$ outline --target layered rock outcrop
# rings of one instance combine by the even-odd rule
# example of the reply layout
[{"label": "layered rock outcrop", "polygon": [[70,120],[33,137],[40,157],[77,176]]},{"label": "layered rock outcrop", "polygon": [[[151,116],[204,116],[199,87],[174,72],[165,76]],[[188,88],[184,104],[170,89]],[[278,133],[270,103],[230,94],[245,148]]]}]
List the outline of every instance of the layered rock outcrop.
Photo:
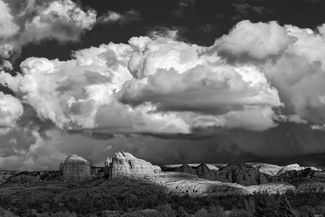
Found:
[{"label": "layered rock outcrop", "polygon": [[219,181],[236,183],[244,185],[255,185],[264,184],[272,182],[271,178],[269,175],[259,172],[259,170],[243,163],[232,163],[222,168],[217,172],[217,178],[215,178]]},{"label": "layered rock outcrop", "polygon": [[190,174],[196,175],[196,173],[195,169],[194,169],[190,166],[187,164],[183,164],[182,166],[175,168],[175,170],[173,171],[178,172]]},{"label": "layered rock outcrop", "polygon": [[107,158],[107,159],[105,163],[104,173],[106,177],[111,178],[137,177],[142,177],[148,175],[152,175],[158,170],[157,167],[155,167],[150,163],[144,160],[136,158],[132,154],[123,151],[115,153],[115,156]]},{"label": "layered rock outcrop", "polygon": [[240,185],[247,185],[245,186],[252,185],[264,184],[273,182],[272,177],[266,174],[259,172],[259,170],[243,163],[232,163],[228,165],[217,170],[211,170],[207,165],[203,163],[196,167],[191,167],[187,165],[182,165],[181,167],[168,169],[169,171],[182,172],[190,174],[196,175],[201,178],[209,180],[242,184]]},{"label": "layered rock outcrop", "polygon": [[301,167],[299,164],[295,163],[296,164],[291,164],[284,167],[280,170],[279,171],[277,174],[277,175],[281,175],[287,172],[292,171],[299,171],[307,169],[310,169],[314,171],[321,171],[320,169],[313,167]]},{"label": "layered rock outcrop", "polygon": [[92,178],[92,173],[91,164],[85,159],[79,156],[75,155],[70,155],[72,156],[67,157],[62,165],[61,163],[60,166],[60,172],[61,180],[69,182],[80,182],[88,180]]}]

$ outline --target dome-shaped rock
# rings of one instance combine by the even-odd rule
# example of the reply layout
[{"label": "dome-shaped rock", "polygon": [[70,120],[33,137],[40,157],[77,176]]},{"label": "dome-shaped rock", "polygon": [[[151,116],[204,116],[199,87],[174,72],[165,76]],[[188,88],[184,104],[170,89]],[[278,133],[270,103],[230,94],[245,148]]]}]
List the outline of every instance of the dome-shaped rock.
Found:
[{"label": "dome-shaped rock", "polygon": [[65,181],[72,182],[79,182],[88,180],[92,177],[91,174],[91,164],[85,159],[79,156],[75,155],[71,155],[65,159],[64,163],[60,165],[60,171],[61,179]]},{"label": "dome-shaped rock", "polygon": [[155,169],[152,164],[144,160],[136,158],[132,154],[125,152],[122,151],[120,152],[115,153],[115,156],[106,159],[104,172],[106,177],[113,178],[134,177],[139,177],[147,175],[151,175],[154,173],[154,169]]}]

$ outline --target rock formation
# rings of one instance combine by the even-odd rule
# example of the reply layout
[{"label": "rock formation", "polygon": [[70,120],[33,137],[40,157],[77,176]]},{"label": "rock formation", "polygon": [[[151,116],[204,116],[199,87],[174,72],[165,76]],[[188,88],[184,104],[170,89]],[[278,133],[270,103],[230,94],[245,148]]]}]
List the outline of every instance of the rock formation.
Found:
[{"label": "rock formation", "polygon": [[295,163],[296,164],[291,164],[284,167],[280,170],[279,171],[277,174],[278,175],[280,175],[289,171],[297,171],[304,170],[308,168],[309,168],[314,171],[321,171],[320,169],[313,167],[301,167],[299,164]]},{"label": "rock formation", "polygon": [[177,172],[185,173],[190,174],[196,175],[196,173],[195,169],[192,168],[192,167],[187,164],[183,164],[183,165],[177,168],[176,167],[174,171]]},{"label": "rock formation", "polygon": [[61,163],[60,166],[60,171],[61,179],[68,182],[80,182],[88,180],[92,178],[92,172],[91,165],[88,161],[81,157],[76,155],[72,155],[68,157],[67,157],[62,165]]},{"label": "rock formation", "polygon": [[246,163],[246,164],[251,166],[257,169],[261,172],[272,176],[276,176],[278,173],[283,167],[284,166],[280,166],[266,163]]},{"label": "rock formation", "polygon": [[169,168],[168,171],[182,172],[190,174],[197,175],[198,177],[210,180],[217,181],[233,183],[237,183],[243,185],[255,185],[268,183],[273,181],[272,177],[266,174],[259,172],[259,170],[251,166],[247,165],[243,163],[232,163],[228,165],[217,170],[211,170],[207,165],[203,163],[196,167],[191,167],[187,165],[183,165],[177,168]]},{"label": "rock formation", "polygon": [[153,165],[153,171],[154,173],[158,173],[162,172],[161,167],[156,165]]},{"label": "rock formation", "polygon": [[201,178],[207,179],[210,180],[217,180],[216,177],[218,173],[218,170],[210,170],[208,166],[205,164],[203,163],[201,164],[197,167],[195,168],[197,175]]},{"label": "rock formation", "polygon": [[218,181],[236,183],[244,185],[256,185],[269,183],[271,181],[269,176],[266,174],[259,172],[259,170],[243,163],[232,163],[221,169],[217,172],[217,178],[216,178]]},{"label": "rock formation", "polygon": [[148,175],[153,175],[156,170],[157,172],[157,167],[153,167],[153,165],[145,160],[139,159],[135,157],[132,154],[123,151],[115,153],[115,156],[107,158],[106,162],[105,163],[104,173],[106,177],[113,178],[134,177],[142,177]]}]

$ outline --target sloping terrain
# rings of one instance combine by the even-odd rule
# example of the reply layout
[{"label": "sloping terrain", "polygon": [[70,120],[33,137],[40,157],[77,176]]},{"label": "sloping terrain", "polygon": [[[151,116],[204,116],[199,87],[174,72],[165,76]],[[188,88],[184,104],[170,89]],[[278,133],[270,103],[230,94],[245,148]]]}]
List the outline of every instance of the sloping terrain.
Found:
[{"label": "sloping terrain", "polygon": [[144,190],[147,188],[156,189],[165,194],[171,194],[182,195],[187,194],[191,196],[201,196],[251,194],[255,192],[282,193],[288,190],[301,192],[316,191],[323,191],[325,184],[325,173],[321,171],[315,171],[309,168],[302,170],[294,170],[285,172],[280,175],[271,176],[265,173],[259,171],[262,167],[267,168],[274,167],[267,165],[252,165],[240,163],[232,163],[222,167],[218,170],[212,169],[205,164],[191,165],[184,164],[179,167],[167,167],[169,171],[165,171],[132,178],[109,179],[103,178],[101,173],[96,177],[89,181],[76,183],[67,183],[61,181],[59,171],[14,172],[8,173],[13,175],[6,178],[0,186],[0,195],[14,195],[27,196],[32,192],[37,195],[37,191],[41,195],[55,192],[57,198],[62,194],[67,194],[70,192],[69,188],[74,189],[80,189],[77,191],[87,191],[91,188],[94,192],[98,190],[102,192],[102,186],[111,186],[110,194],[118,194],[129,193],[129,190],[133,191]]},{"label": "sloping terrain", "polygon": [[292,164],[285,166],[278,171],[277,175],[280,175],[287,172],[292,171],[298,171],[308,169],[310,169],[314,171],[321,171],[320,169],[313,167],[302,167],[298,164]]},{"label": "sloping terrain", "polygon": [[[183,195],[187,194],[191,196],[214,196],[237,195],[242,195],[251,194],[254,192],[262,192],[266,191],[271,193],[276,192],[283,193],[288,190],[295,190],[295,186],[288,184],[280,183],[248,186],[244,186],[234,183],[225,183],[198,178],[199,177],[183,173],[169,172],[165,172],[151,176],[147,176],[140,179],[108,179],[100,178],[81,183],[71,183],[61,182],[56,179],[45,179],[41,180],[37,178],[33,174],[26,179],[26,174],[9,179],[6,183],[0,185],[0,195],[10,195],[17,199],[27,198],[30,200],[37,200],[51,195],[56,198],[60,198],[64,195],[68,196],[73,195],[76,197],[89,193],[94,194],[99,194],[104,192],[108,195],[128,195],[138,192],[147,192],[151,194],[170,194]],[[34,177],[33,182],[25,182],[32,179],[30,177]]]},{"label": "sloping terrain", "polygon": [[17,174],[18,173],[20,173],[16,171],[4,170],[0,170],[0,184],[4,182],[10,177]]},{"label": "sloping terrain", "polygon": [[271,164],[263,163],[245,163],[259,170],[260,172],[273,176],[277,175],[278,173],[283,167],[281,166]]},{"label": "sloping terrain", "polygon": [[149,178],[149,182],[154,183],[159,186],[164,186],[169,194],[187,194],[191,196],[211,196],[240,195],[253,194],[254,192],[283,193],[289,190],[295,191],[295,187],[292,184],[282,183],[265,184],[257,185],[245,186],[235,183],[222,182],[218,181],[213,181],[200,178],[196,176],[182,173],[170,172],[165,172],[167,173],[162,173]]},{"label": "sloping terrain", "polygon": [[232,163],[225,166],[218,169],[220,170],[211,170],[207,165],[203,163],[195,167],[191,167],[190,165],[184,164],[179,167],[170,167],[164,170],[166,171],[181,172],[196,175],[201,178],[209,180],[216,181],[232,183],[237,183],[245,186],[263,184],[273,182],[273,178],[269,175],[262,173],[257,169],[249,165],[242,163]]}]

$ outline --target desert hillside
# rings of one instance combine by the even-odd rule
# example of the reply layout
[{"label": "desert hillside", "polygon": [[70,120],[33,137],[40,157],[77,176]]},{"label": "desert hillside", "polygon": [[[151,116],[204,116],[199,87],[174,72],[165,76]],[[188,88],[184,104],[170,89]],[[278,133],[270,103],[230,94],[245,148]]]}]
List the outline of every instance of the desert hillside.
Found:
[{"label": "desert hillside", "polygon": [[[227,165],[208,164],[171,165],[159,167],[125,152],[118,152],[113,157],[108,157],[103,168],[93,166],[82,157],[74,155],[68,157],[60,166],[60,171],[35,171],[29,172],[1,171],[2,177],[0,188],[0,207],[6,208],[0,211],[4,215],[10,213],[17,216],[44,216],[65,211],[66,216],[87,216],[86,214],[92,213],[96,216],[128,216],[127,214],[134,213],[130,216],[145,216],[149,213],[153,216],[159,216],[163,213],[170,213],[166,216],[181,216],[179,212],[200,216],[198,213],[205,212],[230,216],[235,211],[226,204],[233,198],[237,198],[237,203],[248,203],[244,201],[252,201],[245,212],[257,212],[256,203],[262,199],[256,199],[261,195],[270,195],[261,200],[269,200],[272,195],[281,195],[275,200],[281,204],[285,198],[290,198],[292,194],[292,201],[298,195],[324,195],[325,189],[325,175],[323,171],[312,168],[304,168],[281,167],[275,165],[259,164],[232,163]],[[219,211],[208,209],[201,211],[202,207],[191,203],[201,203],[206,200],[217,200],[219,205],[209,202],[210,206],[217,206]],[[187,206],[187,210],[180,210],[176,207],[181,204],[182,208]],[[95,212],[98,208],[102,212]],[[283,168],[287,171],[280,172]],[[186,205],[182,201],[188,201]],[[147,211],[148,207],[153,209]]]}]

